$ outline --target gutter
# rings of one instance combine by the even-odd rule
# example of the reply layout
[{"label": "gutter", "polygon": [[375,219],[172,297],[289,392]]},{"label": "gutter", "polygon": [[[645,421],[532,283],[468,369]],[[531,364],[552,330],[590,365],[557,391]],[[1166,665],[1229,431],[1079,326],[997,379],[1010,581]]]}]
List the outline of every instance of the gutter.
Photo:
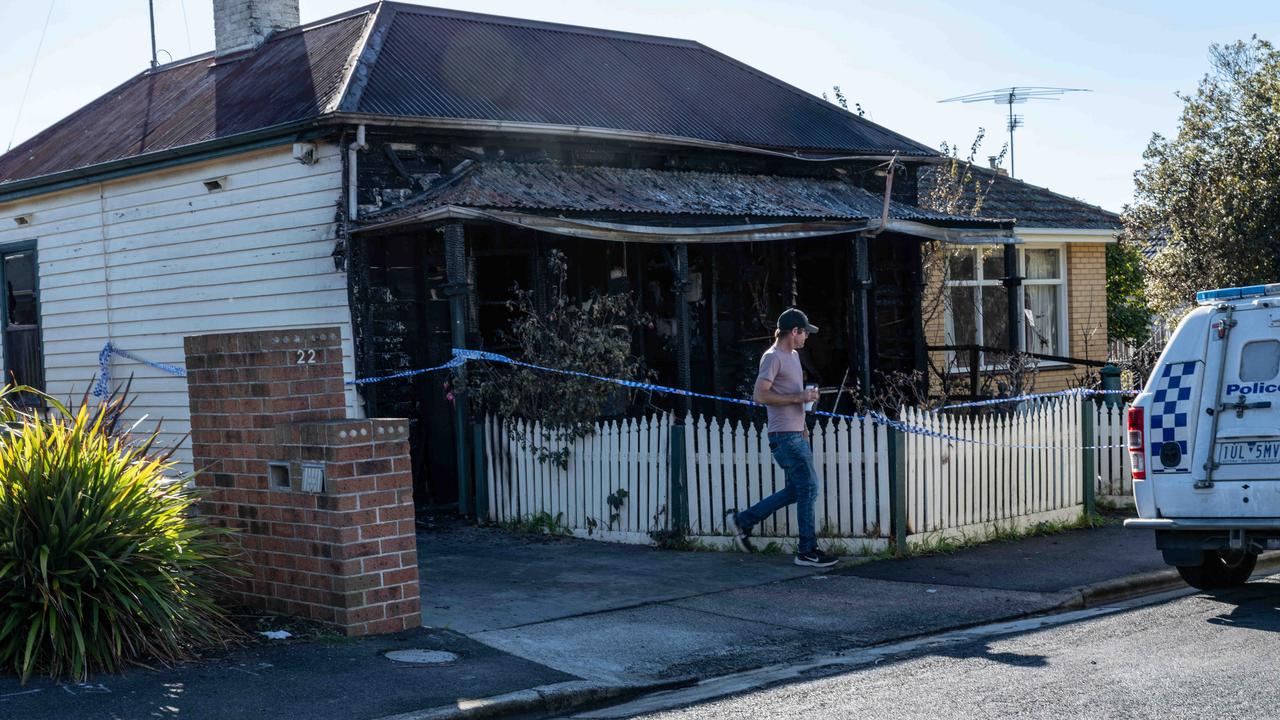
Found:
[{"label": "gutter", "polygon": [[882,229],[952,244],[1020,244],[1024,241],[1017,237],[1012,229],[993,229],[989,230],[977,229],[963,229],[939,227],[916,221],[902,220],[890,220],[887,224],[875,230],[878,234]]},{"label": "gutter", "polygon": [[241,134],[144,154],[61,172],[0,184],[0,203],[32,196],[68,189],[92,182],[102,182],[146,171],[160,169],[284,143],[313,139],[329,134],[324,122],[314,118],[306,120],[280,124]]},{"label": "gutter", "polygon": [[[596,127],[520,122],[447,118],[411,117],[351,112],[338,112],[329,116],[335,121],[346,124],[364,123],[381,127],[399,127],[423,129],[562,136],[602,140],[614,140],[691,147],[732,152],[757,154],[809,162],[825,162],[871,160],[890,160],[899,157],[898,153],[885,154],[873,151],[866,154],[835,156],[814,156],[744,145],[646,132]],[[909,156],[925,163],[941,163],[946,159],[923,154]]]},{"label": "gutter", "polygon": [[891,231],[944,242],[968,244],[1004,244],[1020,242],[1006,229],[971,229],[943,228],[913,221],[890,219],[887,224],[873,225],[869,219],[854,219],[842,221],[802,220],[787,222],[723,226],[672,227],[628,224],[447,205],[351,229],[351,235],[390,230],[406,226],[454,220],[477,220],[501,223],[544,232],[596,240],[659,243],[694,243],[755,242],[799,239],[869,231]]},{"label": "gutter", "polygon": [[640,225],[539,215],[448,205],[350,230],[352,235],[393,229],[399,227],[452,220],[476,220],[500,223],[559,235],[596,240],[653,243],[692,243],[757,242],[827,236],[865,230],[868,224],[863,220],[843,221],[802,221],[722,226],[673,227]]}]

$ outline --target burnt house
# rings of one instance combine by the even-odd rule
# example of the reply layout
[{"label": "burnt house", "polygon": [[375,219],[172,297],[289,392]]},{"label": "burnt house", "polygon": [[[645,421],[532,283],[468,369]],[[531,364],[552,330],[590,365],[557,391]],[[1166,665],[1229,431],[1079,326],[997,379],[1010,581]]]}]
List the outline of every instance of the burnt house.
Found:
[{"label": "burnt house", "polygon": [[[656,323],[636,330],[635,346],[662,383],[718,394],[744,395],[780,310],[802,306],[824,330],[806,356],[809,374],[824,386],[868,385],[883,371],[924,368],[929,361],[921,303],[923,243],[1011,243],[1012,220],[944,215],[918,207],[918,171],[937,157],[930,148],[823,101],[696,42],[382,2],[296,28],[296,2],[280,1],[284,11],[246,20],[266,26],[220,32],[218,51],[146,71],[0,158],[0,259],[23,256],[39,279],[35,334],[25,372],[56,395],[92,375],[97,351],[107,339],[161,362],[179,362],[184,333],[315,325],[341,327],[349,378],[368,378],[441,363],[454,347],[497,349],[512,285],[537,289],[549,250],[567,254],[574,293],[631,291]],[[440,374],[349,387],[349,413],[411,419],[420,502],[457,502],[466,449],[466,413],[446,398]],[[184,433],[185,385],[139,365],[135,412],[167,417],[170,432]]]}]

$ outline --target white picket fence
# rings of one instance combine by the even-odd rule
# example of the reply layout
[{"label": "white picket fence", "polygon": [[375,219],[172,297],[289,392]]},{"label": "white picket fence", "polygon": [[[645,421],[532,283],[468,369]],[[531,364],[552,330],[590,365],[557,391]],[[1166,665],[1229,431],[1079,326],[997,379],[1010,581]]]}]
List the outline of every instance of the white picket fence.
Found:
[{"label": "white picket fence", "polygon": [[[651,531],[669,528],[669,492],[671,416],[655,415],[645,418],[600,424],[594,434],[570,443],[567,467],[538,459],[529,447],[511,437],[502,421],[492,417],[485,419],[487,483],[490,519],[496,522],[527,520],[541,515],[575,535],[619,542],[649,543]],[[541,438],[543,429],[540,424],[515,420],[516,437]],[[621,501],[616,509],[608,503],[610,494]]]},{"label": "white picket fence", "polygon": [[[821,482],[815,508],[816,528],[821,537],[848,539],[890,537],[889,471],[886,450],[886,427],[868,421],[823,419],[812,430],[813,459]],[[691,533],[707,538],[726,534],[725,517],[732,510],[743,510],[786,486],[784,472],[772,459],[765,426],[690,416],[686,418],[686,460]],[[795,505],[764,520],[753,532],[763,540],[793,538],[799,533]]]},{"label": "white picket fence", "polygon": [[[1083,509],[1083,444],[1113,446],[1094,450],[1098,498],[1130,503],[1132,484],[1124,442],[1124,408],[1096,407],[1094,442],[1084,443],[1082,421],[1088,406],[1073,398],[1056,398],[1025,404],[1017,413],[965,416],[902,408],[901,421],[947,437],[902,433],[907,533],[917,541],[934,535],[976,535],[997,526],[1022,526],[1043,520],[1072,519]],[[639,419],[601,423],[594,434],[571,443],[566,467],[538,459],[530,448],[512,438],[504,421],[491,417],[484,421],[488,518],[494,522],[521,521],[539,517],[581,537],[628,543],[650,543],[650,532],[671,529],[670,487],[672,415],[661,414]],[[891,473],[887,427],[870,421],[823,420],[814,427],[812,442],[815,465],[821,480],[816,510],[819,537],[842,539],[848,549],[883,547],[892,534]],[[685,418],[685,458],[690,534],[713,544],[728,544],[725,517],[729,511],[743,509],[785,486],[784,472],[773,462],[764,425],[690,416]],[[790,548],[798,529],[794,505],[763,522],[755,535]],[[535,423],[513,421],[517,437],[541,437],[542,427]]]},{"label": "white picket fence", "polygon": [[1095,410],[1095,445],[1108,447],[1095,450],[1095,466],[1098,479],[1096,489],[1097,497],[1112,504],[1124,506],[1133,506],[1133,484],[1130,463],[1126,447],[1127,439],[1127,405],[1120,404],[1113,407],[1106,403],[1100,403]]},{"label": "white picket fence", "polygon": [[902,422],[950,437],[946,438],[919,434],[905,434],[905,464],[908,535],[976,535],[999,526],[1023,525],[1045,520],[1074,518],[1083,507],[1081,402],[1073,398],[1058,398],[1028,403],[1014,413],[971,416],[943,414],[909,408],[901,409]]}]

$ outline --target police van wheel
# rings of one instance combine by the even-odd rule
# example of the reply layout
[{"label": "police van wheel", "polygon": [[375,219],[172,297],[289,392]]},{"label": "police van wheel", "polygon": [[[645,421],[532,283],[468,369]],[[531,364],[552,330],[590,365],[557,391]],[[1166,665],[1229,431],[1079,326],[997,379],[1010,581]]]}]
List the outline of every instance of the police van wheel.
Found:
[{"label": "police van wheel", "polygon": [[1257,554],[1241,551],[1233,552],[1206,551],[1202,564],[1190,566],[1176,566],[1179,573],[1188,584],[1198,589],[1205,590],[1236,587],[1244,584],[1252,574],[1258,558]]}]

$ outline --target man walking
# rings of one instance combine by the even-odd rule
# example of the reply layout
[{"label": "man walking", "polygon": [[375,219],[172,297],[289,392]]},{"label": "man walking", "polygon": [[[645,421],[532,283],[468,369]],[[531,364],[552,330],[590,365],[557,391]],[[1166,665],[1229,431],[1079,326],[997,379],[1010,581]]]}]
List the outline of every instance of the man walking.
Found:
[{"label": "man walking", "polygon": [[738,544],[748,552],[754,551],[750,541],[751,529],[763,519],[792,503],[796,503],[799,526],[799,546],[793,562],[800,566],[827,567],[837,564],[838,558],[825,553],[817,547],[815,523],[815,505],[818,483],[805,422],[805,404],[818,400],[817,388],[806,388],[797,351],[803,347],[809,335],[819,332],[800,309],[789,308],[778,317],[774,344],[762,355],[753,395],[754,401],[766,405],[769,443],[773,458],[785,472],[785,488],[745,510],[727,515],[728,524]]}]

